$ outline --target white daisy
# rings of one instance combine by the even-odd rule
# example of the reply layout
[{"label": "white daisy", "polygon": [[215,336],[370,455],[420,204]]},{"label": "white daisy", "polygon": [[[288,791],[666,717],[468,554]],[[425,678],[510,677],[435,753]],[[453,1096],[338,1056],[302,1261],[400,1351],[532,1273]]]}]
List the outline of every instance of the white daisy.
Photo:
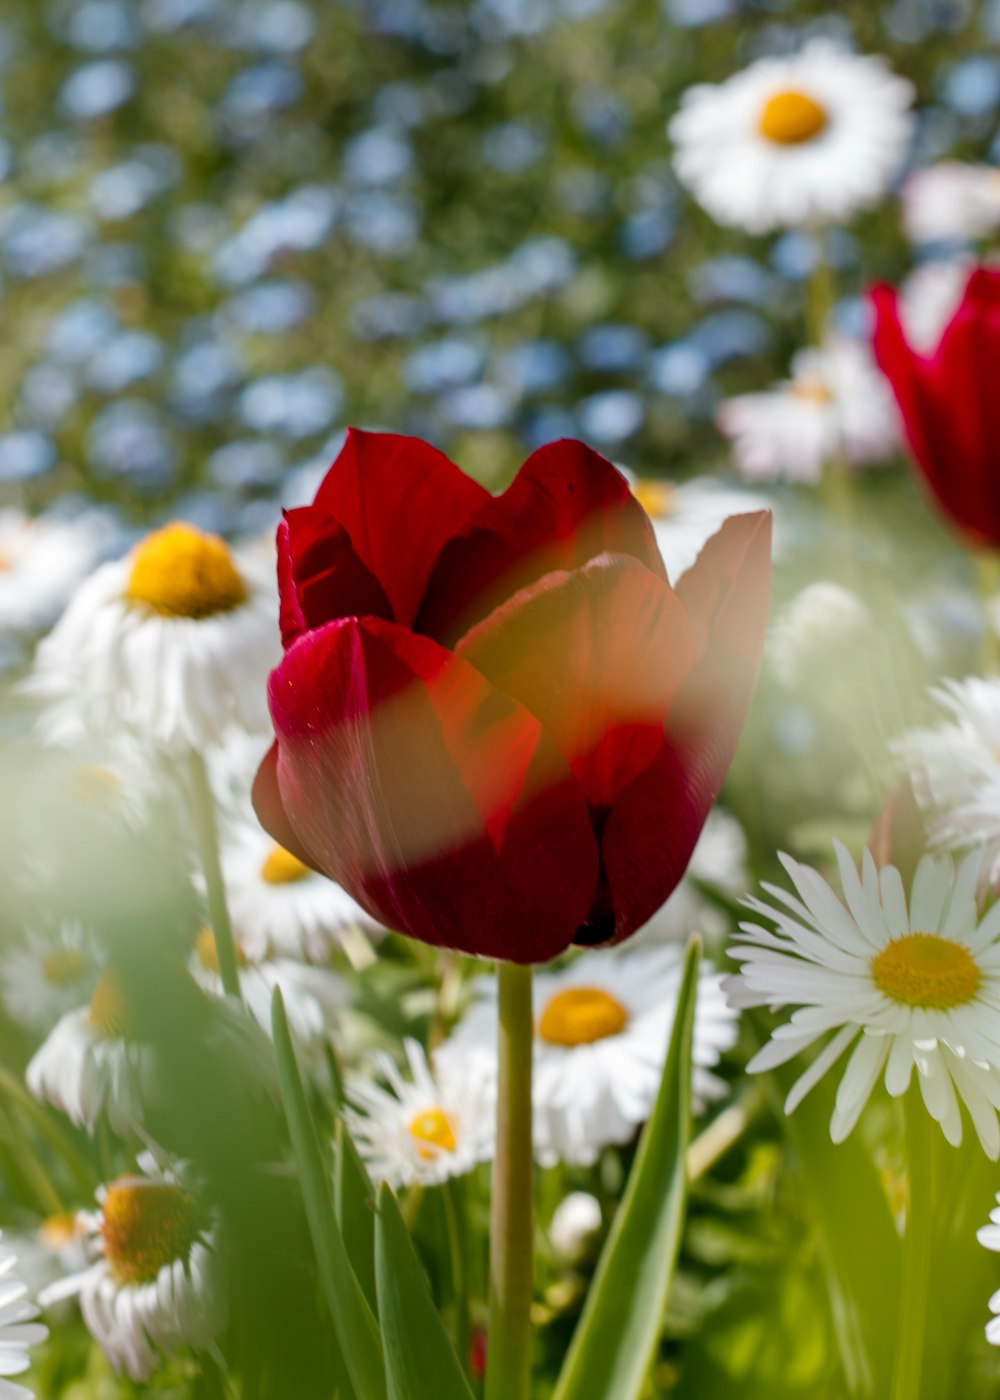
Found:
[{"label": "white daisy", "polygon": [[124,559],[103,565],[85,582],[51,634],[40,645],[29,690],[78,716],[88,728],[99,733],[126,729],[166,749],[211,749],[232,725],[259,732],[267,729],[266,679],[280,655],[275,586],[255,565],[233,554],[222,539],[178,522],[151,534]]},{"label": "white daisy", "polygon": [[885,462],[897,452],[900,440],[898,413],[890,386],[876,367],[867,349],[845,336],[831,337],[823,349],[799,350],[792,362],[792,377],[769,391],[740,395],[725,401],[717,413],[717,426],[733,443],[733,461],[740,474],[751,480],[785,479],[810,483],[818,481],[827,463],[856,467]]},{"label": "white daisy", "polygon": [[143,1120],[143,1106],[153,1091],[155,1067],[152,1048],[138,1040],[134,1020],[118,975],[109,969],[98,982],[89,1004],[69,1012],[60,1019],[27,1067],[26,1080],[30,1093],[68,1115],[73,1123],[92,1132],[102,1114],[106,1114],[111,1129],[124,1136]]},{"label": "white daisy", "polygon": [[[350,995],[346,982],[331,971],[287,959],[253,961],[248,958],[245,941],[236,938],[241,1000],[258,1025],[270,1038],[272,997],[276,987],[281,989],[291,1035],[308,1062],[321,1064],[337,1014],[349,1003]],[[225,993],[220,974],[214,935],[207,926],[199,933],[189,965],[193,977],[210,995],[223,998]]]},{"label": "white daisy", "polygon": [[732,925],[725,913],[702,892],[702,884],[717,887],[734,900],[740,898],[749,886],[746,837],[740,822],[734,817],[716,806],[710,813],[681,882],[666,902],[631,940],[632,947],[667,941],[685,942],[692,933],[699,932],[708,938],[728,932]]},{"label": "white daisy", "polygon": [[681,108],[669,124],[678,175],[717,222],[760,234],[776,228],[840,221],[881,198],[902,165],[911,138],[913,86],[892,73],[881,58],[857,55],[826,39],[814,39],[792,56],[763,58],[719,85],[700,84],[685,92]]},{"label": "white daisy", "polygon": [[[989,1223],[977,1230],[977,1239],[982,1246],[992,1252],[1000,1253],[1000,1195],[997,1195],[997,1207],[990,1212]],[[993,1316],[985,1327],[986,1338],[990,1345],[1000,1346],[1000,1289],[989,1298],[988,1306]]]},{"label": "white daisy", "polygon": [[783,610],[771,629],[766,651],[777,676],[788,688],[799,688],[822,675],[823,662],[834,652],[857,645],[872,626],[872,617],[863,601],[854,592],[833,581],[819,580],[800,591]]},{"label": "white daisy", "polygon": [[386,1088],[371,1078],[354,1077],[348,1084],[348,1098],[353,1106],[345,1111],[345,1123],[372,1176],[393,1186],[435,1185],[470,1172],[475,1166],[492,1158],[494,1147],[495,1070],[488,1056],[440,1047],[431,1064],[419,1043],[408,1038],[404,1043],[410,1078],[404,1077],[388,1055],[377,1055],[373,1067]]},{"label": "white daisy", "polygon": [[73,518],[54,515],[31,517],[16,508],[0,510],[0,632],[34,633],[52,626],[80,581],[97,565],[113,545],[116,528],[109,516],[97,511],[88,511]]},{"label": "white daisy", "polygon": [[967,243],[988,238],[1000,228],[1000,171],[994,166],[969,164],[956,161],[945,161],[914,172],[907,177],[902,186],[903,222],[907,237],[915,244],[940,243]]},{"label": "white daisy", "polygon": [[578,1263],[584,1258],[602,1227],[603,1219],[601,1207],[596,1197],[586,1192],[574,1191],[565,1196],[554,1211],[548,1230],[549,1240],[555,1253],[569,1263]]},{"label": "white daisy", "polygon": [[704,545],[729,516],[774,509],[772,503],[764,497],[708,476],[698,477],[678,485],[661,479],[636,477],[630,473],[625,473],[629,478],[631,489],[653,524],[658,545],[670,578],[674,582],[693,564]]},{"label": "white daisy", "polygon": [[78,1294],[85,1323],[117,1372],[126,1372],[134,1381],[145,1382],[169,1358],[185,1348],[206,1350],[227,1324],[227,1302],[215,1247],[214,1221],[180,1173],[160,1172],[147,1154],[143,1156],[141,1174],[124,1177],[98,1190],[99,1212],[82,1214],[91,1261],[83,1271],[43,1291],[44,1306]]},{"label": "white daisy", "polygon": [[1000,880],[1000,680],[971,677],[961,681],[947,680],[930,694],[950,717],[936,726],[910,730],[891,746],[911,781],[917,799],[926,815],[929,837],[936,846],[953,851],[976,845],[984,848],[986,877],[992,884]]},{"label": "white daisy", "polygon": [[64,1015],[89,998],[100,975],[103,959],[95,940],[78,921],[68,919],[45,931],[29,930],[23,940],[11,947],[0,960],[0,996],[7,1012],[13,1020],[32,1030],[46,1032]]},{"label": "white daisy", "polygon": [[[624,953],[593,952],[578,955],[563,969],[536,975],[533,992],[535,1020],[534,1078],[533,1083],[535,1154],[540,1164],[590,1165],[606,1146],[626,1144],[649,1115],[659,1089],[682,974],[683,950],[675,944]],[[736,1040],[736,1018],[725,1001],[720,978],[709,965],[702,966],[694,1029],[694,1094],[698,1103],[721,1096],[726,1086],[710,1071]],[[479,995],[447,1045],[459,1054],[472,1050],[495,1054],[497,1011],[495,978],[481,980]]]},{"label": "white daisy", "polygon": [[889,1094],[903,1096],[912,1081],[914,1066],[925,1105],[952,1145],[962,1140],[960,1102],[964,1102],[985,1151],[993,1160],[1000,1156],[1000,920],[1000,903],[980,920],[975,897],[981,857],[972,852],[956,871],[950,857],[923,856],[918,866],[908,901],[898,869],[887,865],[879,871],[867,850],[861,876],[845,848],[836,842],[843,902],[816,871],[785,856],[780,857],[798,893],[764,884],[774,904],[752,898],[745,902],[776,927],[746,921],[730,955],[742,966],[726,987],[734,1006],[798,1007],[750,1062],[750,1073],[773,1068],[824,1040],[823,1048],[791,1089],[785,1107],[788,1113],[852,1045],[853,1051],[840,1082],[830,1129],[834,1142],[843,1141],[852,1130],[882,1073]]},{"label": "white daisy", "polygon": [[282,955],[327,963],[332,949],[345,939],[356,939],[362,931],[369,936],[380,936],[384,931],[337,883],[309,868],[278,844],[252,818],[228,826],[222,852],[222,865],[232,920],[238,928],[248,958],[253,962],[269,955]]},{"label": "white daisy", "polygon": [[17,1256],[8,1246],[0,1242],[0,1400],[31,1400],[34,1392],[5,1378],[25,1373],[30,1367],[29,1348],[45,1340],[48,1335],[48,1328],[34,1321],[40,1310],[27,1300],[28,1288],[17,1272]]}]

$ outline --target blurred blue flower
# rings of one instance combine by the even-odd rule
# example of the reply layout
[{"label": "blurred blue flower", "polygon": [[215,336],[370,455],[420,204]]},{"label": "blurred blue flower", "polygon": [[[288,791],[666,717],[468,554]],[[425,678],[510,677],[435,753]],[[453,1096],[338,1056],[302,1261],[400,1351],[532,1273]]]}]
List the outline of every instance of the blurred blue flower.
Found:
[{"label": "blurred blue flower", "polygon": [[146,147],[133,158],[102,170],[92,180],[89,191],[90,206],[97,217],[107,222],[115,222],[129,219],[142,209],[155,197],[175,182],[180,172],[178,159],[175,152],[166,147]]},{"label": "blurred blue flower", "polygon": [[754,312],[730,310],[716,313],[695,326],[689,336],[690,342],[703,351],[710,363],[715,367],[734,359],[763,355],[769,348],[773,339],[771,330],[766,321]]},{"label": "blurred blue flower", "polygon": [[241,381],[243,374],[242,366],[233,348],[214,341],[197,341],[183,351],[174,364],[171,385],[170,400],[174,410],[183,416],[195,421],[210,421],[220,413],[230,392]]},{"label": "blurred blue flower", "polygon": [[28,481],[45,475],[55,466],[57,458],[56,448],[51,439],[42,433],[34,430],[18,430],[0,436],[0,483],[14,483]]},{"label": "blurred blue flower", "polygon": [[208,458],[208,476],[217,487],[234,490],[268,489],[274,487],[282,477],[285,465],[283,454],[275,444],[260,440],[246,439],[224,444]]},{"label": "blurred blue flower", "polygon": [[741,0],[664,0],[664,11],[668,20],[684,28],[695,28],[707,26],[732,16],[738,12],[741,6]]},{"label": "blurred blue flower", "polygon": [[388,184],[400,179],[411,167],[413,159],[409,143],[392,130],[382,127],[375,127],[361,133],[347,142],[342,151],[342,165],[344,176],[355,184],[366,185]]},{"label": "blurred blue flower", "polygon": [[1000,104],[1000,61],[994,55],[976,54],[964,59],[953,66],[948,73],[943,85],[943,96],[946,103],[961,116],[971,118],[990,116]]},{"label": "blurred blue flower", "polygon": [[650,357],[649,374],[652,385],[661,394],[672,397],[685,398],[698,392],[707,382],[711,371],[711,365],[708,355],[697,345],[682,341],[661,347]]},{"label": "blurred blue flower", "polygon": [[174,462],[174,451],[157,410],[150,403],[137,399],[123,399],[110,405],[94,418],[87,436],[87,458],[95,472],[110,477],[127,479],[130,485],[139,490],[155,490],[165,487],[171,478]]},{"label": "blurred blue flower", "polygon": [[351,312],[351,327],[354,334],[362,340],[374,341],[396,337],[409,337],[424,327],[426,319],[424,307],[419,299],[405,293],[387,292],[366,298],[356,303]]},{"label": "blurred blue flower", "polygon": [[632,326],[621,324],[597,325],[582,334],[577,343],[577,353],[581,362],[590,370],[607,373],[623,373],[636,369],[641,363],[648,349],[648,338],[645,333]]},{"label": "blurred blue flower", "polygon": [[71,118],[83,121],[103,117],[125,103],[133,94],[135,82],[131,67],[115,59],[100,59],[77,68],[66,81],[60,93],[60,103]]},{"label": "blurred blue flower", "polygon": [[571,103],[573,115],[580,128],[594,141],[605,148],[619,145],[629,133],[631,118],[628,107],[619,95],[607,89],[594,86],[581,86],[574,91]]},{"label": "blurred blue flower", "polygon": [[47,275],[67,266],[80,258],[87,245],[90,233],[87,223],[77,215],[41,208],[34,205],[20,204],[6,211],[0,221],[0,237],[5,265],[12,276],[27,279]]},{"label": "blurred blue flower", "polygon": [[592,395],[581,402],[578,409],[582,432],[585,439],[607,447],[619,445],[635,433],[642,425],[645,415],[644,406],[640,397],[631,391],[621,389],[606,391]]},{"label": "blurred blue flower", "polygon": [[420,230],[420,216],[416,204],[408,197],[377,190],[355,192],[350,196],[345,212],[345,228],[352,242],[384,255],[399,255],[409,250],[416,241]]},{"label": "blurred blue flower", "polygon": [[239,411],[241,421],[254,431],[275,434],[292,439],[308,437],[326,429],[337,415],[343,402],[343,390],[339,376],[327,368],[317,367],[296,374],[276,375],[260,378],[247,385],[240,398]]},{"label": "blurred blue flower", "polygon": [[408,387],[418,393],[434,393],[468,384],[479,376],[483,369],[485,358],[482,347],[473,341],[456,337],[440,340],[420,347],[412,352],[404,362],[403,373]]},{"label": "blurred blue flower", "polygon": [[249,124],[255,127],[260,121],[294,102],[302,92],[302,76],[296,69],[284,63],[268,62],[243,70],[232,79],[219,105],[223,116],[234,125]]},{"label": "blurred blue flower", "polygon": [[55,429],[80,397],[75,377],[71,371],[55,363],[43,363],[34,367],[25,374],[20,387],[20,417],[44,428]]},{"label": "blurred blue flower", "polygon": [[524,434],[529,448],[535,449],[549,442],[565,437],[576,437],[580,430],[576,418],[569,410],[555,407],[545,407],[530,415],[525,423]]},{"label": "blurred blue flower", "polygon": [[669,208],[648,208],[632,213],[622,224],[619,235],[620,245],[626,256],[637,261],[654,257],[668,247],[672,241],[676,230],[676,215]]},{"label": "blurred blue flower", "polygon": [[483,156],[486,164],[494,169],[505,173],[516,174],[527,170],[540,159],[546,148],[545,138],[537,129],[522,122],[508,122],[489,129],[482,138]]},{"label": "blurred blue flower", "polygon": [[135,8],[124,0],[78,0],[68,16],[65,34],[67,42],[79,50],[101,53],[106,53],[135,46],[140,35]]},{"label": "blurred blue flower", "polygon": [[293,53],[305,47],[315,33],[315,18],[309,7],[298,0],[263,0],[263,3],[244,3],[237,13],[234,41],[242,45],[270,52]]},{"label": "blurred blue flower", "polygon": [[87,298],[72,303],[54,317],[50,323],[46,335],[46,346],[53,359],[67,363],[75,363],[90,357],[117,332],[118,318],[115,312],[103,302]]},{"label": "blurred blue flower", "polygon": [[767,270],[752,258],[735,255],[727,255],[710,259],[695,267],[691,276],[691,288],[694,298],[700,302],[739,301],[765,306],[774,295],[774,280]]},{"label": "blurred blue flower", "polygon": [[230,0],[145,0],[143,18],[146,25],[154,31],[172,31],[207,23],[217,18],[226,11]]},{"label": "blurred blue flower", "polygon": [[513,407],[509,393],[499,386],[487,384],[479,384],[457,389],[445,394],[441,401],[441,409],[445,418],[457,427],[469,430],[490,430],[500,428],[509,422],[512,416]]},{"label": "blurred blue flower", "polygon": [[254,214],[234,236],[221,244],[214,257],[214,272],[223,284],[236,285],[255,280],[265,272],[273,258],[284,252],[306,251],[318,247],[324,242],[333,226],[338,212],[338,200],[335,192],[324,186],[316,184],[301,187],[279,201],[265,205]]},{"label": "blurred blue flower", "polygon": [[519,396],[548,392],[564,382],[571,371],[572,361],[566,350],[557,341],[532,341],[510,347],[500,358],[498,364],[498,377],[505,385]]},{"label": "blurred blue flower", "polygon": [[287,279],[259,284],[230,299],[220,313],[221,318],[239,330],[251,335],[277,335],[290,331],[307,319],[313,310],[315,295],[310,283],[300,280]]},{"label": "blurred blue flower", "polygon": [[147,332],[133,330],[122,332],[101,349],[90,361],[87,371],[87,381],[92,388],[103,394],[115,394],[136,383],[155,375],[161,367],[164,359],[163,348],[158,338]]}]

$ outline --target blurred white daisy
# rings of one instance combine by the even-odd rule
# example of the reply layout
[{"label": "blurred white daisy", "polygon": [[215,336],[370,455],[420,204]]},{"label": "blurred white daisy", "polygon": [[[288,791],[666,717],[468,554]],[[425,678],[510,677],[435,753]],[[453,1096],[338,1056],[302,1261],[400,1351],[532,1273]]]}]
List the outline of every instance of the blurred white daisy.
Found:
[{"label": "blurred white daisy", "polygon": [[123,1177],[98,1190],[99,1211],[81,1215],[91,1262],[84,1270],[44,1290],[41,1297],[44,1306],[78,1294],[85,1323],[116,1371],[127,1373],[134,1381],[145,1382],[169,1358],[185,1348],[205,1350],[227,1325],[227,1306],[221,1270],[216,1256],[213,1218],[199,1201],[192,1187],[176,1173],[159,1171],[148,1154],[140,1160],[141,1174]]},{"label": "blurred white daisy", "polygon": [[152,1093],[155,1069],[152,1048],[139,1040],[132,1012],[117,973],[108,969],[97,983],[89,1004],[68,1012],[59,1020],[26,1068],[26,1081],[31,1094],[67,1114],[73,1123],[92,1132],[103,1113],[113,1131],[125,1136],[143,1119],[143,1106]]},{"label": "blurred white daisy", "polygon": [[[997,1207],[990,1212],[989,1223],[977,1230],[977,1239],[982,1246],[992,1252],[1000,1253],[1000,1195],[997,1195]],[[990,1297],[988,1304],[992,1317],[985,1327],[986,1338],[990,1345],[1000,1346],[1000,1289]]]},{"label": "blurred white daisy", "polygon": [[824,660],[829,666],[831,654],[856,645],[872,627],[872,617],[861,598],[841,584],[828,580],[818,580],[800,591],[783,610],[772,627],[768,640],[767,654],[777,676],[788,687],[794,689],[822,676]]},{"label": "blurred white daisy", "polygon": [[345,939],[355,939],[361,931],[372,938],[385,932],[336,882],[314,871],[279,845],[252,818],[228,826],[222,852],[222,865],[232,920],[238,928],[248,958],[253,962],[269,955],[307,958],[318,963],[328,962],[331,950]]},{"label": "blurred white daisy", "polygon": [[865,347],[848,337],[834,336],[820,349],[799,350],[792,362],[792,377],[769,391],[736,396],[722,403],[716,418],[720,431],[733,442],[733,463],[741,475],[751,480],[783,479],[812,483],[819,480],[825,465],[833,463],[854,468],[884,462],[896,453],[900,440],[898,415],[891,389]]},{"label": "blurred white daisy", "polygon": [[968,243],[987,238],[1000,229],[1000,169],[994,166],[953,161],[945,161],[909,174],[902,185],[903,223],[907,237],[915,244],[942,243]]},{"label": "blurred white daisy", "polygon": [[708,476],[698,477],[684,483],[674,484],[663,479],[644,478],[625,473],[629,478],[631,489],[652,522],[660,551],[672,583],[692,566],[707,540],[716,533],[728,517],[773,508],[772,503],[763,496]]},{"label": "blurred white daisy", "polygon": [[345,1124],[372,1176],[393,1186],[434,1185],[468,1173],[477,1165],[492,1158],[494,1147],[495,1070],[488,1056],[440,1047],[431,1064],[419,1043],[407,1038],[404,1045],[410,1078],[406,1078],[387,1055],[378,1055],[373,1063],[376,1078],[353,1077],[346,1090],[351,1106],[345,1112]]},{"label": "blurred white daisy", "polygon": [[776,228],[842,221],[859,209],[879,201],[900,169],[911,138],[913,86],[891,72],[881,58],[857,55],[826,39],[814,39],[792,56],[762,58],[720,85],[700,84],[688,90],[667,130],[675,146],[675,169],[700,203],[720,223],[762,234]]},{"label": "blurred white daisy", "polygon": [[1000,880],[1000,680],[971,677],[961,681],[947,680],[930,693],[949,717],[936,726],[912,729],[891,745],[912,786],[925,815],[930,839],[935,846],[956,851],[973,845],[984,848],[984,874],[991,884]]},{"label": "blurred white daisy", "polygon": [[111,518],[94,510],[67,519],[56,515],[29,516],[15,508],[0,510],[0,631],[31,633],[44,630],[54,623],[82,578],[89,574],[112,546],[117,530]]},{"label": "blurred white daisy", "polygon": [[[562,970],[538,974],[534,981],[535,1042],[533,1083],[535,1154],[541,1164],[591,1165],[606,1146],[628,1143],[651,1112],[660,1084],[682,974],[683,950],[675,944],[625,953],[593,952],[578,955]],[[697,1106],[723,1095],[726,1086],[710,1071],[737,1039],[736,1017],[727,1005],[719,977],[709,965],[702,966],[695,1017],[693,1090]],[[497,1011],[495,978],[481,980],[479,995],[447,1044],[456,1053],[495,1053]]]},{"label": "blurred white daisy", "polygon": [[28,1287],[16,1270],[18,1263],[16,1253],[0,1241],[0,1400],[31,1400],[34,1392],[6,1378],[22,1374],[30,1368],[29,1348],[44,1341],[48,1335],[48,1328],[34,1321],[40,1311],[28,1298]]},{"label": "blurred white daisy", "polygon": [[256,566],[233,553],[222,539],[177,522],[149,535],[124,559],[103,565],[83,584],[53,631],[41,643],[28,689],[98,733],[115,732],[122,727],[163,748],[209,749],[233,726],[255,731],[267,731],[266,679],[280,654],[275,586]]},{"label": "blurred white daisy", "polygon": [[922,264],[909,273],[901,286],[900,313],[907,340],[918,353],[930,355],[937,347],[945,327],[959,307],[974,264],[969,259],[958,258],[950,260],[935,260]]},{"label": "blurred white daisy", "polygon": [[603,1220],[601,1207],[596,1197],[586,1192],[574,1191],[566,1195],[560,1202],[553,1214],[548,1230],[549,1240],[555,1253],[568,1263],[579,1263],[585,1256],[601,1229]]},{"label": "blurred white daisy", "polygon": [[65,919],[51,929],[30,931],[0,957],[0,995],[8,1015],[15,1021],[31,1030],[46,1032],[64,1015],[88,1000],[101,973],[103,958],[96,942],[77,920]]},{"label": "blurred white daisy", "polygon": [[699,932],[707,938],[720,935],[732,928],[732,920],[702,892],[705,884],[719,889],[733,900],[737,900],[747,891],[750,882],[747,867],[747,841],[742,826],[735,817],[717,807],[710,812],[682,880],[666,902],[630,941],[632,948],[665,941],[685,942],[692,933]]},{"label": "blurred white daisy", "polygon": [[852,1130],[882,1074],[889,1094],[897,1098],[907,1091],[915,1071],[924,1103],[952,1145],[962,1140],[961,1101],[966,1106],[984,1150],[994,1161],[1000,1153],[1000,903],[980,921],[976,898],[981,856],[972,852],[956,871],[950,857],[923,856],[918,866],[908,901],[896,867],[878,868],[866,850],[861,876],[843,845],[835,843],[843,901],[814,869],[781,856],[797,894],[765,883],[773,904],[752,897],[745,902],[775,928],[748,921],[729,953],[742,969],[726,986],[734,1006],[798,1007],[749,1063],[750,1073],[774,1068],[824,1040],[824,1046],[792,1088],[784,1106],[789,1114],[850,1047],[854,1047],[838,1088],[830,1132],[834,1142],[843,1141]]}]

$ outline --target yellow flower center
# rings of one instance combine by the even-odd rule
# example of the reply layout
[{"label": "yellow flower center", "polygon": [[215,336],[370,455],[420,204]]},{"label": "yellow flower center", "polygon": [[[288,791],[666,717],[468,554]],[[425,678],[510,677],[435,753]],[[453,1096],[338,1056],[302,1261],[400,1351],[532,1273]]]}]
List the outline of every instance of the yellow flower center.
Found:
[{"label": "yellow flower center", "polygon": [[647,514],[652,519],[663,519],[672,515],[675,508],[674,489],[669,483],[649,478],[639,478],[632,485],[632,493]]},{"label": "yellow flower center", "polygon": [[6,572],[12,568],[12,562],[8,556],[2,551],[0,551],[0,573]]},{"label": "yellow flower center", "polygon": [[280,845],[275,844],[268,853],[261,867],[260,876],[267,884],[278,885],[295,883],[308,877],[312,872],[303,862]]},{"label": "yellow flower center", "polygon": [[967,1003],[975,997],[981,982],[981,972],[968,947],[935,934],[917,932],[893,939],[872,960],[871,969],[876,985],[893,1000],[914,1007],[942,1010]]},{"label": "yellow flower center", "polygon": [[827,405],[833,401],[834,396],[828,385],[818,378],[810,378],[793,381],[792,391],[797,397],[818,405]]},{"label": "yellow flower center", "polygon": [[61,1250],[69,1246],[77,1239],[79,1232],[76,1211],[67,1211],[52,1215],[43,1220],[39,1228],[39,1237],[44,1246],[53,1251]]},{"label": "yellow flower center", "polygon": [[132,567],[125,593],[128,602],[164,616],[199,619],[230,611],[246,601],[247,591],[229,548],[222,539],[184,523],[174,523],[148,536],[137,548],[132,557]]},{"label": "yellow flower center", "polygon": [[456,1149],[457,1143],[453,1122],[441,1107],[435,1106],[417,1113],[409,1122],[409,1131],[414,1141],[418,1155],[424,1160],[432,1160],[442,1152],[453,1153]]},{"label": "yellow flower center", "polygon": [[42,961],[42,971],[45,981],[52,985],[61,987],[70,985],[80,980],[85,974],[88,968],[88,961],[78,950],[70,948],[60,948],[45,956]]},{"label": "yellow flower center", "polygon": [[113,771],[99,764],[88,764],[82,766],[72,777],[72,792],[77,799],[88,805],[101,806],[118,796],[121,790],[121,781]]},{"label": "yellow flower center", "polygon": [[822,132],[827,123],[827,114],[823,106],[806,93],[789,90],[773,94],[764,105],[760,118],[760,132],[767,139],[779,145],[798,145],[812,140]]},{"label": "yellow flower center", "polygon": [[94,990],[90,1005],[90,1022],[95,1032],[104,1039],[115,1039],[134,1040],[138,1039],[136,1019],[119,976],[113,969],[108,969],[101,978]]},{"label": "yellow flower center", "polygon": [[190,1195],[175,1185],[125,1177],[108,1186],[102,1211],[101,1231],[105,1256],[115,1279],[122,1284],[141,1284],[155,1281],[161,1269],[177,1260],[186,1262],[199,1232],[196,1202]]},{"label": "yellow flower center", "polygon": [[[212,929],[206,926],[199,931],[196,940],[195,949],[196,955],[201,966],[205,971],[218,974],[220,969],[216,940]],[[236,959],[238,966],[243,967],[247,965],[246,955],[237,940],[235,946]]]},{"label": "yellow flower center", "polygon": [[568,988],[554,995],[549,1001],[538,1018],[537,1031],[540,1038],[549,1044],[569,1047],[592,1043],[618,1034],[628,1025],[629,1015],[625,1008],[613,997],[600,988],[580,986]]}]

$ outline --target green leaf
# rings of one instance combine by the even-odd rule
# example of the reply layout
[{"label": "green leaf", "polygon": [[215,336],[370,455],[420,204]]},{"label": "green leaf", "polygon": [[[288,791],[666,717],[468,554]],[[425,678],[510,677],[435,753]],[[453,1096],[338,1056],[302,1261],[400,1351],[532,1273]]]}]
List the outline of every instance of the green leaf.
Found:
[{"label": "green leaf", "polygon": [[391,1190],[383,1183],[379,1189],[376,1228],[376,1273],[384,1352],[388,1378],[389,1400],[473,1400],[472,1393],[435,1306],[421,1265]]},{"label": "green leaf", "polygon": [[334,1142],[334,1201],[336,1216],[356,1276],[373,1311],[377,1313],[377,1300],[375,1270],[375,1198],[370,1178],[342,1121],[337,1121]]},{"label": "green leaf", "polygon": [[555,1391],[554,1400],[638,1400],[657,1349],[684,1221],[687,1186],[685,1162],[690,1133],[691,1049],[701,947],[697,937],[689,942],[670,1044],[657,1101],[640,1141],[633,1168]]},{"label": "green leaf", "polygon": [[276,988],[272,1002],[272,1029],[282,1098],[298,1169],[308,1221],[317,1258],[321,1281],[352,1385],[362,1400],[387,1400],[386,1381],[377,1322],[350,1264],[347,1249],[335,1217],[331,1187],[292,1045],[280,989]]}]

